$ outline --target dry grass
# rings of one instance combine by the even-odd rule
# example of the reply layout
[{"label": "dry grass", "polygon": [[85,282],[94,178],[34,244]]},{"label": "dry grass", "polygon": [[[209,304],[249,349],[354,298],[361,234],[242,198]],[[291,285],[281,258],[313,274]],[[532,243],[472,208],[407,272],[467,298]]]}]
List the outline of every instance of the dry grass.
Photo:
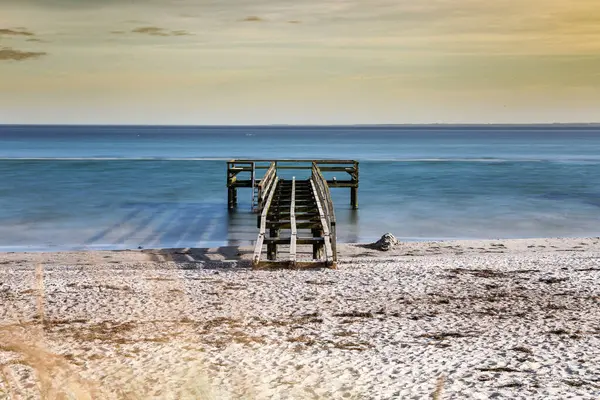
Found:
[{"label": "dry grass", "polygon": [[513,368],[507,367],[491,367],[489,368],[479,368],[480,371],[485,372],[504,372],[511,373],[522,372],[518,370]]},{"label": "dry grass", "polygon": [[538,280],[542,283],[548,284],[552,284],[564,282],[569,280],[569,278],[565,277],[561,278],[553,277],[550,277],[546,278],[541,278]]},{"label": "dry grass", "polygon": [[266,342],[263,337],[249,335],[244,332],[239,331],[235,331],[227,335],[221,335],[218,337],[203,337],[200,341],[204,344],[213,346],[217,348],[225,348],[233,343],[245,345],[249,346],[250,345],[265,344]]},{"label": "dry grass", "polygon": [[86,326],[86,329],[81,329],[72,331],[72,336],[80,341],[93,341],[97,340],[104,341],[112,341],[129,332],[137,326],[131,322],[117,323],[105,322]]},{"label": "dry grass", "polygon": [[173,281],[177,280],[173,278],[157,277],[149,277],[144,279],[152,281]]},{"label": "dry grass", "polygon": [[432,399],[435,400],[441,400],[443,395],[443,391],[445,383],[445,377],[446,376],[442,375],[437,379],[435,390],[432,394]]},{"label": "dry grass", "polygon": [[256,343],[263,344],[265,343],[265,339],[261,337],[257,336],[253,336],[246,333],[247,332],[239,331],[235,331],[231,333],[231,337],[233,341],[233,342],[241,344],[252,344]]},{"label": "dry grass", "polygon": [[515,382],[517,381],[508,383],[498,386],[498,388],[516,388],[524,386],[524,384],[520,382]]},{"label": "dry grass", "polygon": [[374,314],[371,312],[367,312],[353,311],[351,312],[346,312],[342,313],[334,314],[335,317],[343,317],[348,318],[352,317],[359,318],[374,318]]},{"label": "dry grass", "polygon": [[368,343],[363,341],[352,342],[346,341],[342,341],[344,342],[329,342],[331,343],[333,348],[336,348],[342,350],[348,350],[363,351],[368,349],[372,347],[372,345]]},{"label": "dry grass", "polygon": [[[2,345],[1,351],[13,354],[12,361],[0,366],[0,378],[7,392],[9,398],[16,398],[31,397],[31,391],[37,392],[37,396],[45,400],[64,399],[68,398],[81,400],[95,398],[98,390],[91,382],[81,379],[65,357],[51,353],[31,334],[31,330],[18,327],[5,327],[0,329],[0,341]],[[20,378],[15,375],[15,366],[24,367],[31,371],[35,380],[35,387],[28,390],[19,382]]]},{"label": "dry grass", "polygon": [[[17,399],[66,400],[82,400],[106,398],[129,399],[144,399],[156,394],[161,398],[200,399],[214,399],[210,385],[196,358],[188,358],[188,370],[185,375],[172,377],[176,380],[182,379],[176,389],[168,389],[170,382],[160,383],[153,379],[149,380],[115,364],[110,364],[113,368],[109,385],[84,379],[79,375],[78,370],[88,360],[110,360],[95,353],[84,358],[73,354],[60,355],[50,352],[44,344],[44,325],[52,325],[56,326],[67,325],[71,321],[44,321],[46,323],[14,325],[0,327],[0,356],[4,362],[0,364],[0,398]],[[109,332],[121,332],[128,330],[129,324],[107,324],[91,325],[93,331],[106,339]],[[157,337],[137,341],[164,343],[169,342],[171,338]],[[235,338],[237,342],[261,342],[256,338],[248,338],[240,334]]]},{"label": "dry grass", "polygon": [[566,335],[570,333],[570,332],[562,328],[557,328],[559,329],[555,329],[548,332],[549,334],[558,335]]},{"label": "dry grass", "polygon": [[308,313],[310,314],[305,314],[295,318],[292,318],[290,321],[291,324],[301,324],[316,323],[320,323],[324,322],[322,318],[318,318],[320,314],[316,313]]},{"label": "dry grass", "polygon": [[302,343],[306,345],[312,345],[316,343],[316,341],[312,338],[308,336],[304,335],[300,335],[300,336],[288,338],[287,340],[288,342],[297,343]]},{"label": "dry grass", "polygon": [[339,337],[345,337],[354,336],[355,334],[355,333],[347,331],[337,331],[339,332],[334,332],[333,335]]},{"label": "dry grass", "polygon": [[[90,324],[86,324],[86,320],[82,319],[75,319],[71,320],[50,320],[44,321],[43,325],[48,333],[59,334],[64,337],[68,336],[79,342],[93,342],[97,341],[115,344],[132,344],[144,342],[163,343],[168,343],[178,334],[172,334],[164,336],[154,336],[146,337],[138,335],[134,337],[131,337],[132,332],[139,327],[135,322],[130,321],[122,323],[106,321],[100,323]],[[73,324],[85,324],[85,325],[74,327]]]},{"label": "dry grass", "polygon": [[327,280],[321,281],[317,280],[309,280],[305,281],[306,284],[319,285],[333,285],[337,282],[329,280]]},{"label": "dry grass", "polygon": [[227,283],[223,285],[223,289],[226,290],[242,290],[247,288],[247,286],[242,284],[231,283]]},{"label": "dry grass", "polygon": [[449,272],[457,274],[468,274],[476,277],[487,278],[500,278],[507,277],[506,273],[493,270],[489,269],[473,269],[455,268],[445,270]]},{"label": "dry grass", "polygon": [[350,341],[340,341],[326,340],[308,336],[306,335],[300,335],[300,336],[288,338],[287,342],[302,344],[306,346],[311,346],[318,345],[322,346],[326,348],[333,348],[341,350],[350,350],[363,351],[368,349],[372,347],[372,345],[366,342],[362,341],[358,341],[354,342]]},{"label": "dry grass", "polygon": [[131,292],[133,292],[132,288],[128,286],[122,286],[103,284],[99,284],[95,285],[71,283],[66,285],[68,286],[66,287],[70,287],[78,289],[86,289],[111,290]]},{"label": "dry grass", "polygon": [[530,349],[526,347],[522,346],[517,346],[511,349],[514,351],[520,352],[528,354],[533,354],[533,351]]},{"label": "dry grass", "polygon": [[243,326],[242,321],[236,319],[225,317],[219,317],[208,321],[204,323],[204,328],[207,332],[216,327],[225,326],[229,328],[239,328]]},{"label": "dry grass", "polygon": [[471,335],[461,333],[459,332],[441,332],[439,333],[430,333],[419,335],[419,337],[432,339],[437,340],[443,340],[449,338],[461,338],[468,337]]}]

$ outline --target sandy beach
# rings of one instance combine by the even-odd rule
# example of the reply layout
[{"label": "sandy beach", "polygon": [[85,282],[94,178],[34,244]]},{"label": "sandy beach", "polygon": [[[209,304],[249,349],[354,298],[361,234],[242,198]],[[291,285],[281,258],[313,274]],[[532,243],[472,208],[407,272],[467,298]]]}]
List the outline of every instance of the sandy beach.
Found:
[{"label": "sandy beach", "polygon": [[248,266],[251,249],[240,248],[49,253],[0,253],[0,398],[60,398],[62,392],[77,398],[236,399],[478,399],[499,398],[522,399],[598,399],[600,392],[600,238],[402,243],[387,253],[361,245],[341,245],[338,270],[290,270],[252,271]]}]

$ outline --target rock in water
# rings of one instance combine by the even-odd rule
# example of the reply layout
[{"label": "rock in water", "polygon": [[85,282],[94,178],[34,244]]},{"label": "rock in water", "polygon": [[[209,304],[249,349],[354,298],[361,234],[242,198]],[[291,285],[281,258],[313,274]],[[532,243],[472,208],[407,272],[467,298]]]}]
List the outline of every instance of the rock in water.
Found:
[{"label": "rock in water", "polygon": [[385,233],[374,245],[375,248],[382,251],[388,251],[390,250],[399,243],[399,242],[392,233]]}]

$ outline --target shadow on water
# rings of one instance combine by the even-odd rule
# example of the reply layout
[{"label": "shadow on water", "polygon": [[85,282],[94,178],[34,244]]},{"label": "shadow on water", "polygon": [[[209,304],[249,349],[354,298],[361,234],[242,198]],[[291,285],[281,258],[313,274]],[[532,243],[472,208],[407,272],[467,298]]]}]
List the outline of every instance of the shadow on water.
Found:
[{"label": "shadow on water", "polygon": [[[103,221],[97,232],[90,234],[81,243],[80,250],[91,249],[173,249],[165,259],[165,254],[161,254],[161,260],[174,260],[189,261],[185,254],[178,254],[177,249],[181,251],[188,249],[220,249],[221,255],[235,258],[230,246],[250,246],[254,244],[258,232],[257,223],[258,215],[250,211],[250,204],[241,203],[235,210],[228,210],[226,203],[210,202],[131,202],[112,209],[107,212],[108,219]],[[357,242],[361,239],[360,230],[359,211],[350,208],[345,197],[339,199],[337,214],[338,224],[338,241],[343,242]],[[194,250],[194,254],[186,254],[198,261],[212,261],[224,258],[206,254],[199,250]]]},{"label": "shadow on water", "polygon": [[85,241],[83,245],[90,245],[103,239],[112,232],[131,221],[135,219],[143,210],[142,208],[138,208],[133,210],[129,213],[125,215],[122,219],[110,226],[102,230]]},{"label": "shadow on water", "polygon": [[115,244],[123,244],[135,233],[142,231],[146,228],[150,226],[160,214],[166,211],[168,206],[163,204],[161,205],[147,216],[138,220],[132,220],[131,223],[132,227],[131,230],[127,231],[114,241]]},{"label": "shadow on water", "polygon": [[587,192],[581,193],[550,192],[539,196],[543,199],[557,201],[570,201],[574,200],[579,201],[584,204],[595,207],[600,207],[600,194]]},{"label": "shadow on water", "polygon": [[244,207],[230,213],[224,204],[206,203],[128,203],[112,215],[123,215],[118,221],[111,220],[109,226],[102,229],[83,241],[83,248],[97,246],[117,248],[129,247],[146,248],[193,248],[216,247],[236,245],[250,245],[255,240],[256,232],[256,216]]}]

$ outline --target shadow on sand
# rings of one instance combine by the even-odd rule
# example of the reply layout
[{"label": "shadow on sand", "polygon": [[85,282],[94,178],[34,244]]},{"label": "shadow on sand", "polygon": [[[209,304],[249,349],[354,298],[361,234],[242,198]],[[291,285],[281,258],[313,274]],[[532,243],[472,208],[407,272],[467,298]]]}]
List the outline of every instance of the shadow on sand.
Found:
[{"label": "shadow on sand", "polygon": [[[152,262],[173,262],[180,265],[184,269],[194,269],[198,268],[207,269],[230,268],[250,268],[253,251],[253,247],[229,246],[209,248],[182,248],[160,249],[152,249],[142,250],[142,253],[147,254]],[[194,264],[199,264],[195,268]]]},{"label": "shadow on sand", "polygon": [[[148,255],[149,261],[156,262],[166,262],[175,263],[176,268],[185,269],[225,269],[230,270],[251,269],[254,250],[253,246],[222,246],[224,247],[204,248],[182,248],[160,249],[149,249],[141,250],[142,253]],[[312,246],[299,246],[297,254],[299,259],[312,260]],[[283,266],[265,268],[268,270],[273,270],[290,269],[289,267]],[[316,270],[328,269],[315,266],[307,269]],[[282,250],[285,255],[285,249]]]}]

